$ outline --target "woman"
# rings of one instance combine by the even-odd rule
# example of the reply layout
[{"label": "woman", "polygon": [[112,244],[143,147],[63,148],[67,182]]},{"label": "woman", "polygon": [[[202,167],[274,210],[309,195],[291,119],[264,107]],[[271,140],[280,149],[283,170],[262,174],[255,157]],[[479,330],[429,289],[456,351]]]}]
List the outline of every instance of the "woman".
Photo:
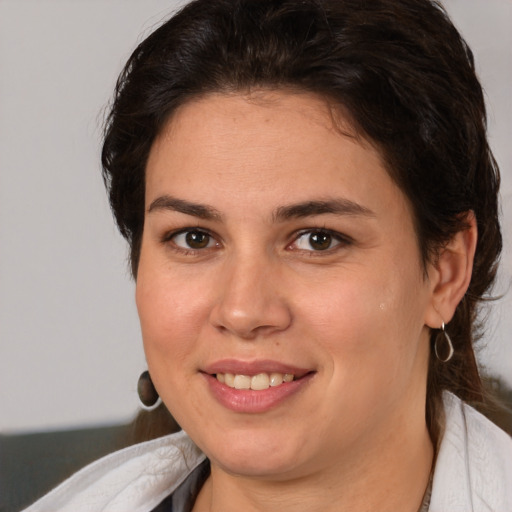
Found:
[{"label": "woman", "polygon": [[501,247],[497,199],[499,174],[486,140],[484,102],[469,50],[439,4],[426,0],[228,0],[192,2],[139,45],[120,76],[106,131],[102,157],[104,174],[118,226],[130,244],[137,303],[151,383],[184,432],[128,448],[87,467],[28,510],[253,511],[296,510],[511,511],[512,440],[463,402],[480,402],[484,397],[472,347],[477,335],[477,306],[492,284]]}]

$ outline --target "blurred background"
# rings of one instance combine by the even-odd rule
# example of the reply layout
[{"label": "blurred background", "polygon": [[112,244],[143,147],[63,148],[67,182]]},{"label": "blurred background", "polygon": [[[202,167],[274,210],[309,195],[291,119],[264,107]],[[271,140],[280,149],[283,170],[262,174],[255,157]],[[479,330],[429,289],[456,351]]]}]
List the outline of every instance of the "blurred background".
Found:
[{"label": "blurred background", "polygon": [[[131,420],[138,409],[136,386],[139,373],[146,369],[134,301],[134,286],[129,275],[126,248],[112,221],[100,173],[99,154],[103,109],[109,101],[118,72],[136,44],[181,3],[166,0],[0,0],[0,433],[10,434],[122,424]],[[511,0],[446,0],[445,5],[475,53],[478,70],[487,95],[491,143],[503,174],[502,202],[505,237],[505,249],[498,293],[507,292],[512,274],[512,40],[512,4]],[[494,305],[480,357],[482,367],[512,387],[512,291]]]}]

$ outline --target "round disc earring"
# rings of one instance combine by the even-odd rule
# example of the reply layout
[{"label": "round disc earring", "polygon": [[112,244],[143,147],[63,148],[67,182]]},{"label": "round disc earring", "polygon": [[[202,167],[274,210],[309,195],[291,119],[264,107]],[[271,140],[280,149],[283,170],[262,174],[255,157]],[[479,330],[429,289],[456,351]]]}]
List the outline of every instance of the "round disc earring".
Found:
[{"label": "round disc earring", "polygon": [[152,381],[149,371],[145,370],[140,376],[138,381],[137,390],[139,398],[142,408],[148,410],[152,410],[156,408],[161,404],[161,400],[157,391]]}]

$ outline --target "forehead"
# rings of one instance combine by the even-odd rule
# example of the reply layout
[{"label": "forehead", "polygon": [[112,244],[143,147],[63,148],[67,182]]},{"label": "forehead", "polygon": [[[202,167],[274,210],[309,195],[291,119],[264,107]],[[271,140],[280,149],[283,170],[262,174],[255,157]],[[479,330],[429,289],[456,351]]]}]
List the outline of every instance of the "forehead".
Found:
[{"label": "forehead", "polygon": [[[167,123],[152,147],[147,165],[146,204],[162,193],[208,203],[229,189],[240,198],[248,199],[257,196],[263,201],[284,204],[291,193],[295,201],[305,201],[313,196],[317,199],[329,194],[337,186],[337,192],[357,202],[364,202],[370,196],[381,202],[389,200],[388,195],[381,193],[384,184],[392,195],[401,195],[387,173],[381,154],[374,146],[359,136],[343,111],[317,95],[285,91],[257,91],[250,94],[210,94],[195,99],[181,106]],[[381,189],[374,188],[379,181]]]},{"label": "forehead", "polygon": [[[366,149],[381,162],[379,152],[355,130],[342,108],[317,95],[302,92],[257,90],[246,94],[238,93],[229,94],[213,93],[197,97],[178,107],[166,123],[152,146],[147,166],[152,168],[157,157],[162,157],[165,151],[169,157],[191,159],[208,154],[224,151],[235,157],[243,151],[257,153],[270,150],[272,155],[283,154],[289,149],[294,149],[300,153],[311,152],[312,146],[326,146],[330,142],[338,143],[338,136],[346,138]],[[201,149],[199,153],[190,150]]]},{"label": "forehead", "polygon": [[[345,107],[317,94],[293,89],[256,89],[244,92],[223,93],[219,92],[196,96],[179,106],[173,113],[163,127],[157,140],[175,135],[178,130],[189,129],[199,130],[195,135],[204,134],[201,129],[208,121],[208,129],[215,127],[214,136],[221,138],[226,130],[232,127],[227,121],[241,125],[248,116],[263,123],[264,132],[269,132],[274,129],[280,130],[284,127],[289,130],[298,120],[303,130],[308,125],[314,125],[329,132],[335,132],[358,141],[362,145],[372,146],[356,129]],[[248,137],[261,129],[262,125],[254,125],[252,131],[250,126],[243,126]],[[286,120],[290,121],[286,127]]]},{"label": "forehead", "polygon": [[195,96],[179,106],[171,117],[169,121],[171,123],[192,107],[206,108],[212,111],[217,107],[221,111],[229,110],[232,114],[237,111],[242,116],[248,111],[259,111],[261,115],[268,118],[268,113],[278,111],[299,114],[327,128],[333,128],[335,118],[340,128],[344,129],[347,134],[352,132],[347,114],[342,106],[321,95],[300,89],[286,88],[272,89],[256,88],[246,91],[222,92],[214,92]]}]

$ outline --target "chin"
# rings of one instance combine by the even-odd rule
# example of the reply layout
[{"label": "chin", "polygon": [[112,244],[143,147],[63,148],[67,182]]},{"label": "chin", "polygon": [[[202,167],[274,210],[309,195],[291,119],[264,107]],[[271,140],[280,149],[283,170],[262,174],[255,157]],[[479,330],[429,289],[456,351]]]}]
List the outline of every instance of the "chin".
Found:
[{"label": "chin", "polygon": [[209,450],[207,445],[202,449],[212,462],[228,473],[240,476],[254,477],[258,478],[285,476],[295,471],[300,462],[300,446],[290,440],[289,436],[278,436],[274,430],[264,435],[260,433],[246,432],[242,434],[226,434],[221,442],[213,445],[213,449]]},{"label": "chin", "polygon": [[291,474],[295,473],[298,469],[292,461],[277,458],[266,459],[262,453],[259,453],[253,457],[226,456],[222,454],[219,459],[211,458],[212,463],[216,465],[227,473],[238,476],[263,479],[270,478],[273,480],[285,479]]}]

